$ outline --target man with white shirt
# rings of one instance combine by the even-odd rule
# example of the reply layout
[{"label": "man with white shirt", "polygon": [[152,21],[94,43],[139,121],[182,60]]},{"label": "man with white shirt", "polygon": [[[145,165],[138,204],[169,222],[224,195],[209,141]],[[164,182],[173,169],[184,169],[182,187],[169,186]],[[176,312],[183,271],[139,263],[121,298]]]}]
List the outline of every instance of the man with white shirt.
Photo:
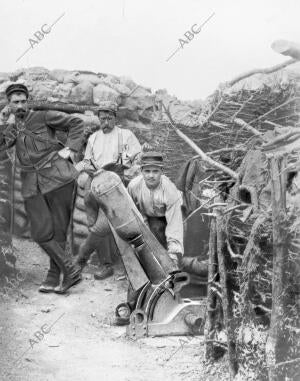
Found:
[{"label": "man with white shirt", "polygon": [[142,154],[141,159],[141,165],[142,173],[131,181],[128,186],[128,191],[147,224],[160,243],[166,248],[171,259],[178,265],[183,254],[183,224],[181,208],[182,202],[182,197],[180,192],[167,176],[163,175],[163,157],[161,153],[157,152],[147,152]]},{"label": "man with white shirt", "polygon": [[141,146],[133,132],[127,129],[123,129],[115,125],[115,113],[113,112],[101,110],[99,113],[100,124],[102,128],[91,135],[88,141],[84,157],[84,161],[92,163],[96,169],[104,168],[108,165],[115,165],[122,178],[126,177],[127,170],[132,166],[137,156],[141,151]]},{"label": "man with white shirt", "polygon": [[[116,172],[125,184],[139,171],[139,166],[135,165],[141,149],[140,144],[132,131],[116,126],[116,113],[117,109],[116,105],[110,102],[103,102],[99,107],[98,116],[100,123],[100,129],[91,135],[88,140],[83,161],[77,165],[77,170],[82,171],[95,171],[102,168],[107,170]],[[107,220],[102,210],[100,208],[96,223],[89,227],[89,234],[85,242],[81,245],[77,259],[77,263],[83,268],[86,264],[91,254],[97,249],[99,259],[102,264],[102,268],[95,275],[95,279],[104,279],[113,274],[112,260],[111,255],[115,248],[115,243]],[[85,183],[87,193],[89,190],[90,182],[87,177],[81,176],[82,178],[79,183]],[[92,212],[93,205],[86,203],[87,218],[89,222],[89,216]]]},{"label": "man with white shirt", "polygon": [[[173,261],[176,267],[179,268],[184,251],[183,246],[183,224],[181,208],[182,204],[182,198],[181,193],[167,176],[163,175],[163,157],[160,152],[146,152],[141,155],[140,165],[142,170],[141,174],[129,182],[127,190],[134,202],[146,223],[156,238],[162,245],[166,249],[169,256]],[[137,301],[138,293],[129,286],[127,297],[127,303],[119,305],[116,310],[115,325],[125,325],[129,324],[130,314],[134,309]],[[119,309],[121,306],[123,310],[121,317]]]}]

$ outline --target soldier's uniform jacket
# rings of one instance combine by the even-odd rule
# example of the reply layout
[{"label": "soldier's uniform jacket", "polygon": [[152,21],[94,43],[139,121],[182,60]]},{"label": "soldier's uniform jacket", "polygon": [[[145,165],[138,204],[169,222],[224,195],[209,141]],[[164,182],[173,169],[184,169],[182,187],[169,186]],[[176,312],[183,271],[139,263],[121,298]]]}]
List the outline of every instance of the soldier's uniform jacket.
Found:
[{"label": "soldier's uniform jacket", "polygon": [[28,198],[40,193],[44,194],[60,187],[72,181],[77,177],[78,173],[70,161],[60,157],[57,152],[65,146],[55,137],[56,131],[63,131],[68,132],[68,136],[66,146],[74,151],[78,151],[81,141],[84,123],[80,118],[68,115],[62,112],[52,111],[30,111],[24,121],[23,129],[16,128],[16,125],[9,125],[0,135],[0,146],[9,148],[15,144],[16,150],[16,154],[19,160],[21,169],[22,191],[23,198]]}]

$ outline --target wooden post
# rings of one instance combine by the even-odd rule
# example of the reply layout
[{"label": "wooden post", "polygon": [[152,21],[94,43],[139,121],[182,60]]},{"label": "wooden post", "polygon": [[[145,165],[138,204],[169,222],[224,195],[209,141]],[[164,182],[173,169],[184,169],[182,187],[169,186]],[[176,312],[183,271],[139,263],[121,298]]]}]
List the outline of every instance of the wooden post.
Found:
[{"label": "wooden post", "polygon": [[11,220],[12,216],[11,211],[12,206],[11,203],[11,195],[12,173],[12,163],[9,157],[5,151],[0,154],[0,284],[5,284],[5,277],[10,277],[15,273],[15,269],[14,265],[16,260],[13,254],[12,244],[11,225]]},{"label": "wooden post", "polygon": [[212,343],[214,333],[216,312],[216,298],[215,294],[211,289],[213,281],[216,282],[217,268],[217,260],[216,223],[215,218],[212,218],[210,225],[209,247],[208,270],[208,276],[207,299],[207,315],[205,327],[206,349],[206,360],[211,360],[214,358],[213,353],[213,341]]},{"label": "wooden post", "polygon": [[226,329],[227,335],[228,354],[229,366],[230,378],[232,381],[237,373],[238,365],[236,351],[235,328],[234,324],[233,311],[233,296],[231,291],[228,286],[228,277],[226,261],[225,256],[225,243],[224,239],[225,233],[223,227],[223,222],[222,207],[215,208],[216,218],[217,246],[217,254],[220,278],[221,287],[222,291],[222,303],[224,318],[224,324]]},{"label": "wooden post", "polygon": [[272,291],[272,304],[271,321],[268,339],[266,345],[266,358],[269,371],[269,379],[273,381],[280,381],[285,379],[280,367],[275,366],[278,363],[284,362],[287,349],[283,344],[286,340],[284,337],[284,322],[283,320],[285,308],[285,292],[284,285],[285,265],[288,260],[287,229],[286,224],[286,178],[284,169],[285,161],[282,157],[275,157],[273,156],[270,161],[270,167],[272,191],[272,210],[273,232],[273,268]]}]

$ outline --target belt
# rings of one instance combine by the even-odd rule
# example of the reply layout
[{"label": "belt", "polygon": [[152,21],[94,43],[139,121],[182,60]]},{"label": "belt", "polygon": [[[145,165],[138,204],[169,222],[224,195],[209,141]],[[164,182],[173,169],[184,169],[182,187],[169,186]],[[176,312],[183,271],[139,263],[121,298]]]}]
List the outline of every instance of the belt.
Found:
[{"label": "belt", "polygon": [[24,172],[28,172],[28,173],[32,172],[36,172],[42,169],[48,163],[57,155],[57,152],[55,151],[46,158],[46,161],[45,158],[42,159],[36,163],[32,165],[28,165],[28,166],[21,163],[20,164],[20,169]]}]

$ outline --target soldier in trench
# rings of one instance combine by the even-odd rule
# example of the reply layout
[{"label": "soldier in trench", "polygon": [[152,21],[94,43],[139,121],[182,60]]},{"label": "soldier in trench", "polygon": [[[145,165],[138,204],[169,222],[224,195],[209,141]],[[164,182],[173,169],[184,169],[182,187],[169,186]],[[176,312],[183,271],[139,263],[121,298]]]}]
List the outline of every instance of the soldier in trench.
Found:
[{"label": "soldier in trench", "polygon": [[180,192],[167,176],[163,175],[163,157],[160,152],[144,152],[141,158],[141,167],[142,173],[130,182],[128,186],[128,191],[130,195],[144,219],[145,222],[157,239],[168,252],[169,257],[178,265],[181,259],[184,251],[183,246],[183,224],[181,207],[182,205],[182,197]]},{"label": "soldier in trench", "polygon": [[[141,147],[139,142],[131,130],[121,128],[116,125],[116,121],[117,105],[110,101],[104,101],[99,105],[98,112],[98,116],[100,123],[100,129],[92,134],[88,139],[83,160],[77,164],[76,168],[81,172],[79,179],[79,185],[85,189],[85,205],[89,229],[89,235],[80,247],[77,262],[83,270],[93,251],[97,252],[100,265],[99,269],[94,275],[95,279],[101,280],[113,275],[112,257],[117,248],[105,214],[96,204],[94,205],[87,200],[92,176],[94,172],[100,169],[105,169],[117,173],[125,185],[127,184],[130,179],[140,172],[137,163],[138,157],[141,151]],[[95,224],[90,217],[96,209],[98,216]]]},{"label": "soldier in trench", "polygon": [[[140,159],[141,171],[142,173],[131,181],[128,186],[128,192],[138,209],[146,224],[159,242],[166,249],[169,256],[174,263],[175,267],[179,269],[181,265],[181,260],[184,252],[183,243],[183,224],[181,207],[182,205],[182,197],[181,193],[167,176],[163,174],[164,163],[162,154],[158,152],[150,151],[142,154]],[[137,298],[137,293],[129,286],[127,297],[127,303],[122,303],[116,307],[116,314],[114,323],[117,325],[125,325],[129,324],[129,318],[132,311],[134,310]]]},{"label": "soldier in trench", "polygon": [[[9,105],[6,109],[10,115],[0,134],[0,149],[5,150],[15,145],[16,154],[20,164],[22,185],[22,194],[24,198],[25,209],[31,225],[31,236],[47,254],[50,260],[50,266],[45,279],[39,288],[39,292],[47,292],[64,293],[81,280],[81,267],[71,262],[65,251],[67,232],[72,212],[74,190],[78,173],[73,164],[74,156],[81,144],[81,138],[84,126],[83,121],[77,117],[71,116],[61,112],[53,111],[33,111],[29,109],[28,102],[29,92],[26,86],[22,84],[12,84],[5,90]],[[56,137],[56,131],[63,131],[69,134],[65,147]]]}]

